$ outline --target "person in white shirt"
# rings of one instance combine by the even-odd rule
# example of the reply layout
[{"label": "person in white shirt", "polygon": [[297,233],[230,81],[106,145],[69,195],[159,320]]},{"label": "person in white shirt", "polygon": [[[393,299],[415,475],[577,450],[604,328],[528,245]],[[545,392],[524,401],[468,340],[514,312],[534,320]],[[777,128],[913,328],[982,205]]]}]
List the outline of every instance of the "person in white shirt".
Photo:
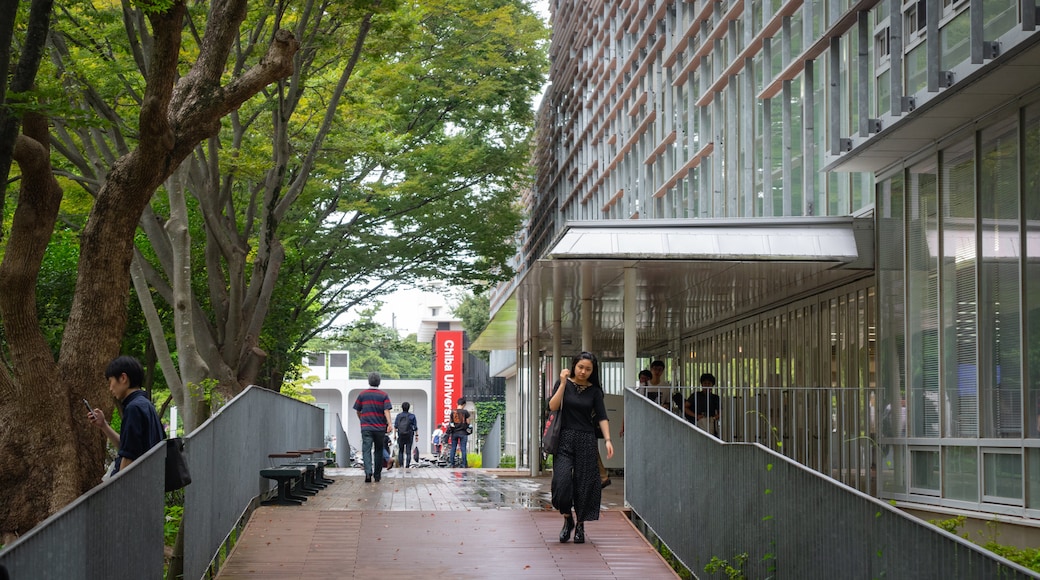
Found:
[{"label": "person in white shirt", "polygon": [[434,430],[431,440],[432,450],[435,455],[439,456],[441,453],[444,435],[444,431],[441,424]]}]

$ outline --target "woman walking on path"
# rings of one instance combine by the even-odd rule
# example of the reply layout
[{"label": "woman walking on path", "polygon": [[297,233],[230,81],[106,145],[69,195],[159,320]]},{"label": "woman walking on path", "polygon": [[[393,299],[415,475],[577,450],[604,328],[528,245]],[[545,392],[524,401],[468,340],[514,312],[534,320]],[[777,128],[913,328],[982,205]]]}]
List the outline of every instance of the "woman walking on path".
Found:
[{"label": "woman walking on path", "polygon": [[571,369],[562,369],[557,387],[549,402],[549,410],[558,410],[563,407],[559,447],[553,458],[553,474],[551,489],[553,506],[564,516],[564,524],[560,534],[560,543],[568,542],[573,531],[575,544],[585,543],[584,522],[598,520],[602,489],[597,463],[598,447],[596,436],[597,423],[604,435],[608,460],[614,453],[599,375],[598,361],[592,353],[583,352],[574,359]]}]

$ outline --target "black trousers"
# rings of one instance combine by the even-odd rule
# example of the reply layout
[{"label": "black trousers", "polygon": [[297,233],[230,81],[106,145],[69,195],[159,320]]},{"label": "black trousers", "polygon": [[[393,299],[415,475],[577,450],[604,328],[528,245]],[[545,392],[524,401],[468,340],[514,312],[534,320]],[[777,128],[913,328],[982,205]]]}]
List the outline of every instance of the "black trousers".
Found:
[{"label": "black trousers", "polygon": [[412,450],[414,435],[403,437],[399,436],[398,441],[398,467],[410,466],[412,455]]},{"label": "black trousers", "polygon": [[602,493],[601,481],[598,466],[599,457],[597,441],[594,432],[578,431],[564,427],[561,432],[561,437],[557,452],[553,457],[553,476],[551,485],[552,505],[563,515],[573,513],[577,521],[591,521],[598,520]]}]

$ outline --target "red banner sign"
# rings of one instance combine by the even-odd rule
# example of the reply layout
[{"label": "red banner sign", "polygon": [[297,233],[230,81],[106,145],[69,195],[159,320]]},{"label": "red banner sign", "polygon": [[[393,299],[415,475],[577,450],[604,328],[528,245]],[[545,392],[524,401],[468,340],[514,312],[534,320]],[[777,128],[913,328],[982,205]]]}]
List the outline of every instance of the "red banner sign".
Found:
[{"label": "red banner sign", "polygon": [[450,412],[455,408],[457,399],[463,396],[463,331],[436,331],[434,341],[434,350],[433,389],[434,397],[433,406],[435,425],[450,421]]}]

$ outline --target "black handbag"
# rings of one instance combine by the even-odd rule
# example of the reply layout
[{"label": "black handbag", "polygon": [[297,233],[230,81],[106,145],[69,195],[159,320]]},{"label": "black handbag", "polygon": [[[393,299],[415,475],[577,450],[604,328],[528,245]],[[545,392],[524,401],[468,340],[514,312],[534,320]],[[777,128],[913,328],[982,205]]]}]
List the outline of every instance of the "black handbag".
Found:
[{"label": "black handbag", "polygon": [[[541,449],[546,455],[551,455],[557,453],[562,427],[562,398],[561,400],[561,406],[559,410],[549,412],[543,431],[541,442]],[[561,386],[565,387],[565,383]]]},{"label": "black handbag", "polygon": [[555,454],[558,450],[561,428],[560,416],[562,409],[550,412],[547,418],[541,441],[541,450],[546,454]]},{"label": "black handbag", "polygon": [[166,439],[165,487],[165,491],[168,492],[183,488],[191,483],[191,478],[188,468],[187,461],[183,453],[184,449],[183,439],[179,438]]}]

